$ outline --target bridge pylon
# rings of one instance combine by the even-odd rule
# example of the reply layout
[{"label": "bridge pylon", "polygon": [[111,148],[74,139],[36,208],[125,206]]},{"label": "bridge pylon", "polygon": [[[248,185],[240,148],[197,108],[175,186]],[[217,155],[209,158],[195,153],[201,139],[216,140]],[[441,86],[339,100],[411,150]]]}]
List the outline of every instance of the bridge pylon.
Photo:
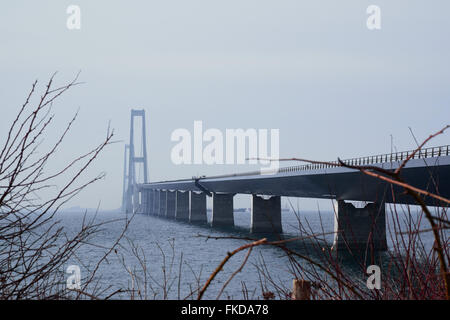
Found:
[{"label": "bridge pylon", "polygon": [[[124,162],[124,180],[123,184],[124,188],[123,193],[123,200],[122,207],[128,214],[139,210],[141,201],[139,196],[139,192],[137,185],[141,183],[148,183],[148,168],[147,157],[146,134],[145,113],[145,109],[139,110],[131,109],[130,128],[130,143],[125,147]],[[134,141],[135,139],[135,117],[141,117],[141,142],[142,146],[140,155],[136,157],[136,150]],[[137,165],[142,165],[143,171],[142,181],[138,181],[137,172]],[[127,150],[128,152],[128,162],[127,159]],[[127,165],[128,167],[128,173],[127,170]]]},{"label": "bridge pylon", "polygon": [[122,208],[121,206],[122,211],[125,211],[126,209],[127,198],[128,182],[128,168],[129,146],[130,145],[126,144],[124,150],[124,159],[123,178],[123,184],[122,203]]}]

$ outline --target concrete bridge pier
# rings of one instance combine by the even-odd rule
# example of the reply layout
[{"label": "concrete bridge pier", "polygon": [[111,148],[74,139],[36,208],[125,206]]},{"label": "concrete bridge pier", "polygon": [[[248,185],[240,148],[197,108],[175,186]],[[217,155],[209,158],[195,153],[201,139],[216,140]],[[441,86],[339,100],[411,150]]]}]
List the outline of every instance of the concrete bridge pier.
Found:
[{"label": "concrete bridge pier", "polygon": [[186,192],[176,191],[175,210],[175,219],[178,220],[183,220],[188,221],[189,219],[189,192]]},{"label": "concrete bridge pier", "polygon": [[144,189],[140,191],[140,204],[141,210],[140,210],[142,214],[147,214],[148,197],[148,193],[146,189],[145,191]]},{"label": "concrete bridge pier", "polygon": [[143,192],[145,195],[146,199],[145,206],[143,212],[144,214],[148,215],[150,214],[150,210],[152,199],[152,195],[151,190],[148,190],[144,189]]},{"label": "concrete bridge pier", "polygon": [[265,199],[261,197],[256,195],[252,195],[251,210],[251,233],[282,233],[281,214],[281,196],[273,196],[268,199]]},{"label": "concrete bridge pier", "polygon": [[165,217],[166,215],[167,194],[167,191],[165,190],[160,190],[159,205],[159,216]]},{"label": "concrete bridge pier", "polygon": [[151,215],[153,214],[154,205],[155,199],[155,190],[149,190],[149,197],[148,210],[148,214]]},{"label": "concrete bridge pier", "polygon": [[189,221],[192,222],[196,222],[207,223],[206,204],[206,194],[204,193],[198,193],[191,191],[189,192],[190,196],[189,217]]},{"label": "concrete bridge pier", "polygon": [[143,204],[144,204],[143,209],[143,214],[149,214],[148,210],[150,198],[149,190],[144,189],[143,188],[142,193],[144,197],[144,201],[145,200]]},{"label": "concrete bridge pier", "polygon": [[170,218],[174,219],[175,217],[176,199],[176,191],[169,191],[168,189],[167,193],[166,202],[166,212],[165,216],[168,218]]},{"label": "concrete bridge pier", "polygon": [[338,200],[338,208],[335,217],[335,236],[332,250],[348,250],[356,252],[375,251],[382,251],[387,250],[386,231],[385,202],[375,203],[369,203],[363,208],[357,208],[351,203],[347,203],[343,200]]},{"label": "concrete bridge pier", "polygon": [[227,194],[213,193],[212,200],[213,198],[212,219],[212,226],[214,227],[219,226],[223,226],[234,227],[234,221],[233,200],[234,194]]},{"label": "concrete bridge pier", "polygon": [[139,194],[140,192],[136,189],[138,188],[133,188],[135,189],[133,193],[133,211],[134,213],[138,213],[141,212],[140,203],[140,199]]},{"label": "concrete bridge pier", "polygon": [[152,214],[155,215],[159,215],[160,192],[159,190],[154,190],[154,198]]}]

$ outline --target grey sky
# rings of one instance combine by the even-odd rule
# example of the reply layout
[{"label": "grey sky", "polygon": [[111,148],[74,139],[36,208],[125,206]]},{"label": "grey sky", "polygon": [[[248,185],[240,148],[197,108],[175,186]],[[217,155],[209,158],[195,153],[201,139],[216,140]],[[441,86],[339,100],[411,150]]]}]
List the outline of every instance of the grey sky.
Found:
[{"label": "grey sky", "polygon": [[[56,79],[61,83],[70,79],[80,70],[84,85],[75,88],[57,103],[55,110],[59,121],[65,121],[80,107],[79,119],[56,162],[55,168],[101,141],[110,119],[118,140],[128,140],[130,108],[145,107],[147,115],[150,180],[157,180],[247,170],[249,166],[175,166],[170,162],[171,132],[177,128],[193,129],[193,120],[203,120],[204,128],[280,128],[280,155],[327,160],[389,152],[391,133],[397,149],[410,149],[415,145],[407,127],[411,127],[420,140],[449,123],[450,39],[450,1],[424,1],[361,1],[310,0],[300,1],[197,0],[159,1],[74,1],[14,1],[0,4],[0,91],[1,97],[0,134],[4,135],[5,128],[23,101],[32,81],[37,78],[43,82],[55,71],[60,71]],[[92,168],[91,175],[104,170],[108,176],[70,204],[93,207],[101,200],[103,208],[119,208],[121,199],[123,144],[116,144],[109,147]],[[366,27],[366,9],[371,3],[381,6],[382,30],[370,32]],[[66,29],[66,7],[72,3],[81,7],[81,30]],[[448,135],[434,139],[433,145],[449,144]],[[249,206],[242,200],[237,205]]]}]

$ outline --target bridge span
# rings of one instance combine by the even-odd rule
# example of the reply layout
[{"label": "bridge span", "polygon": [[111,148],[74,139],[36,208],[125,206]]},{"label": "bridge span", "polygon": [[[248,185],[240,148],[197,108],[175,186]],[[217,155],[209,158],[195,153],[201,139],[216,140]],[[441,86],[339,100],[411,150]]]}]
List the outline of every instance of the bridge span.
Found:
[{"label": "bridge span", "polygon": [[[345,248],[363,250],[370,245],[372,249],[387,250],[385,209],[386,203],[415,204],[414,199],[405,193],[402,188],[365,174],[356,169],[337,166],[337,162],[329,164],[312,164],[284,167],[272,172],[255,171],[225,175],[194,177],[187,179],[140,183],[133,183],[131,165],[134,155],[129,156],[128,190],[124,190],[125,208],[128,212],[135,211],[140,213],[193,222],[207,222],[206,205],[206,196],[212,197],[212,226],[234,226],[233,197],[237,194],[252,194],[251,207],[251,233],[281,233],[281,196],[309,198],[334,199],[338,203],[335,218],[335,237],[333,247],[338,250]],[[422,149],[410,159],[400,173],[406,183],[450,199],[450,146],[437,147]],[[343,160],[351,165],[372,165],[388,170],[395,170],[407,158],[411,155],[412,151],[407,151]],[[433,206],[446,206],[433,198],[424,196],[425,204]],[[355,208],[352,203],[345,201],[367,201],[365,208]],[[146,161],[139,157],[139,162]]]}]

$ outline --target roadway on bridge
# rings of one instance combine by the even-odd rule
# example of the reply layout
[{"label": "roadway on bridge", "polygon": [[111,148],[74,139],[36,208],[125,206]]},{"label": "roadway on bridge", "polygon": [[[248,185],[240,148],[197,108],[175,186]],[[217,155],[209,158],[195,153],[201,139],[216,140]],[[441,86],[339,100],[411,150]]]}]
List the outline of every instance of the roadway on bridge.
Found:
[{"label": "roadway on bridge", "polygon": [[[263,174],[255,172],[217,176],[202,177],[196,182],[194,178],[188,179],[156,182],[139,185],[140,189],[178,190],[185,191],[207,191],[217,193],[250,194],[283,196],[311,198],[333,199],[363,201],[382,201],[410,204],[415,202],[411,197],[405,194],[403,188],[391,185],[379,179],[367,175],[355,169],[340,167],[308,168],[307,166],[281,168],[273,174]],[[450,199],[450,154],[445,156],[411,159],[402,170],[402,179],[414,186],[437,194]],[[375,163],[371,165],[394,170],[400,165],[401,161],[392,161],[381,163]],[[424,201],[429,205],[438,205],[435,199],[427,197]]]}]

